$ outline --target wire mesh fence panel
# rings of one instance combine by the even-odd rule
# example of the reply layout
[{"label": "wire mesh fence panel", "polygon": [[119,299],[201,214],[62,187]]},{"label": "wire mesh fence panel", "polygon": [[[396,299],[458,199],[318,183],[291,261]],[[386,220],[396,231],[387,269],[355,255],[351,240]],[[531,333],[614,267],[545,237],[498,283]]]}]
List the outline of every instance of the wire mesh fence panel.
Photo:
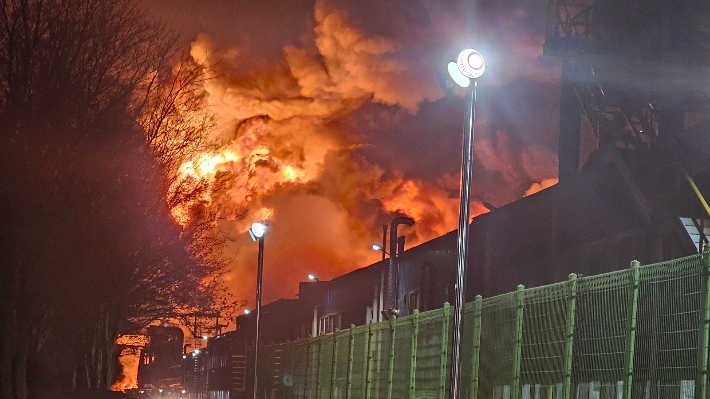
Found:
[{"label": "wire mesh fence panel", "polygon": [[574,337],[573,370],[572,378],[573,382],[572,396],[578,398],[593,398],[608,399],[621,397],[627,364],[627,343],[629,335],[629,309],[632,297],[631,270],[623,270],[603,275],[581,278],[578,283]]},{"label": "wire mesh fence panel", "polygon": [[319,337],[318,346],[319,346],[318,365],[317,367],[318,371],[315,388],[316,394],[315,398],[322,399],[330,399],[331,397],[332,372],[333,354],[333,334],[323,336]]},{"label": "wire mesh fence panel", "polygon": [[640,268],[640,279],[633,375],[633,398],[686,398],[693,397],[697,372],[700,337],[702,274],[702,259],[699,255],[651,266]]},{"label": "wire mesh fence panel", "polygon": [[346,399],[349,367],[350,347],[350,331],[347,330],[342,332],[336,332],[333,337],[334,345],[334,352],[335,356],[332,374],[331,399]]},{"label": "wire mesh fence panel", "polygon": [[307,378],[309,345],[310,344],[308,339],[294,343],[294,353],[295,357],[294,361],[293,380],[293,398],[298,399],[306,399],[306,384]]},{"label": "wire mesh fence panel", "polygon": [[281,379],[277,382],[278,386],[275,398],[284,399],[294,398],[294,372],[296,364],[296,342],[278,345],[280,349],[281,366],[279,375]]},{"label": "wire mesh fence panel", "polygon": [[412,361],[416,359],[413,355],[412,351],[415,325],[417,319],[414,315],[408,317],[396,319],[395,324],[396,332],[394,342],[394,353],[392,391],[392,398],[409,398],[410,384]]},{"label": "wire mesh fence panel", "polygon": [[268,386],[270,382],[268,376],[273,370],[273,358],[272,360],[273,353],[269,353],[273,351],[270,347],[260,347],[259,354],[259,360],[257,370],[258,383],[257,392],[258,398],[266,398],[265,392],[268,390]]},{"label": "wire mesh fence panel", "polygon": [[474,321],[474,317],[473,302],[464,305],[464,309],[462,321],[461,340],[461,348],[460,357],[461,361],[460,368],[460,374],[461,378],[460,389],[461,397],[465,398],[469,398],[471,393],[469,393],[471,373],[472,372],[473,346],[472,340]]},{"label": "wire mesh fence panel", "polygon": [[[477,385],[478,373],[474,372],[478,370],[479,364],[479,359],[475,354],[474,343],[475,327],[476,323],[480,323],[480,319],[476,320],[475,302],[471,302],[464,305],[464,310],[462,322],[461,351],[461,363],[460,374],[461,378],[460,387],[460,397],[465,398],[472,398],[474,394],[472,391],[472,380],[475,376]],[[478,346],[480,349],[480,331]]]},{"label": "wire mesh fence panel", "polygon": [[258,383],[258,397],[266,399],[275,399],[278,389],[278,381],[280,380],[281,366],[281,349],[277,346],[273,345],[260,348],[259,370]]},{"label": "wire mesh fence panel", "polygon": [[348,399],[366,399],[366,384],[368,368],[368,347],[369,335],[367,326],[361,326],[354,329],[353,340],[353,353],[350,374],[350,382]]},{"label": "wire mesh fence panel", "polygon": [[525,290],[522,331],[521,358],[521,398],[556,398],[561,397],[565,376],[565,354],[566,342],[569,319],[570,286],[567,282]]},{"label": "wire mesh fence panel", "polygon": [[424,312],[419,315],[415,378],[415,389],[414,394],[416,398],[439,398],[441,378],[442,363],[442,347],[443,309],[439,309],[431,311]]},{"label": "wire mesh fence panel", "polygon": [[308,346],[306,364],[306,371],[304,392],[306,398],[311,399],[315,398],[317,390],[319,371],[318,367],[319,365],[319,338],[308,338]]},{"label": "wire mesh fence panel", "polygon": [[386,399],[389,385],[389,372],[391,336],[391,329],[389,323],[378,323],[372,325],[372,331],[371,352],[372,356],[371,363],[371,375],[369,388],[370,390],[370,398],[377,399]]},{"label": "wire mesh fence panel", "polygon": [[481,353],[479,371],[480,375],[479,398],[504,399],[510,399],[513,377],[517,307],[515,292],[490,298],[484,299],[482,308],[481,321]]}]

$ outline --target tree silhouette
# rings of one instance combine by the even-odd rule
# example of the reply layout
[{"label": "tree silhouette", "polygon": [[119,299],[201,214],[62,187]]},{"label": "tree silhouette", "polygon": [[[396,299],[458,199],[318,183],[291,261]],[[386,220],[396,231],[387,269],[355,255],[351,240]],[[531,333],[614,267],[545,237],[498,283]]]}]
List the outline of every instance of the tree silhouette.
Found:
[{"label": "tree silhouette", "polygon": [[[219,278],[223,265],[213,256],[221,241],[198,241],[194,232],[186,232],[172,220],[167,196],[176,162],[198,147],[200,130],[209,128],[210,116],[190,120],[200,99],[194,85],[185,85],[179,97],[166,95],[166,88],[185,81],[185,74],[174,74],[175,38],[160,24],[150,20],[130,0],[3,0],[0,16],[0,237],[2,276],[0,280],[0,395],[3,399],[61,397],[71,389],[110,387],[117,335],[138,330],[155,319],[185,317],[187,313],[231,304],[220,292]],[[148,124],[145,119],[164,111],[160,126]],[[164,103],[168,99],[191,99],[176,108]],[[168,140],[174,147],[155,145]]]}]

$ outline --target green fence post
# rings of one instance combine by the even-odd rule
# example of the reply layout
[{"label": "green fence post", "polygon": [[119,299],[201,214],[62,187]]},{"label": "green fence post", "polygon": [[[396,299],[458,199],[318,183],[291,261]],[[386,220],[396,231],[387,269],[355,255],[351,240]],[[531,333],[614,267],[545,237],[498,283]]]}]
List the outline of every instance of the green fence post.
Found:
[{"label": "green fence post", "polygon": [[705,399],[706,397],[708,370],[708,357],[710,330],[710,245],[705,245],[702,255],[702,269],[701,310],[700,314],[701,320],[699,335],[698,374],[696,378],[695,391],[695,399]]},{"label": "green fence post", "polygon": [[471,376],[470,397],[472,399],[477,399],[478,394],[479,380],[480,346],[481,334],[482,324],[481,326],[482,308],[482,295],[476,295],[474,303],[474,319],[473,334],[472,357],[472,367]]},{"label": "green fence post", "polygon": [[306,360],[304,376],[304,397],[308,397],[308,390],[307,392],[308,386],[309,375],[310,361],[310,338],[308,338],[306,342]]},{"label": "green fence post", "polygon": [[513,381],[511,391],[511,399],[519,399],[521,391],[520,385],[521,373],[522,344],[523,328],[524,295],[525,295],[524,287],[522,284],[517,286],[516,297],[516,329],[514,347]]},{"label": "green fence post", "polygon": [[564,363],[565,361],[563,388],[563,398],[569,398],[571,391],[572,361],[573,355],[573,351],[576,302],[577,282],[577,276],[574,272],[569,275],[569,294],[567,320],[567,329],[565,339],[565,352]]},{"label": "green fence post", "polygon": [[409,398],[415,398],[416,382],[417,351],[418,336],[419,326],[419,312],[416,308],[413,313],[412,323],[413,327],[411,341],[410,371],[409,392]]},{"label": "green fence post", "polygon": [[352,397],[352,375],[353,371],[354,349],[354,334],[355,324],[350,324],[349,343],[348,368],[346,387],[346,398],[349,399]]},{"label": "green fence post", "polygon": [[639,262],[635,260],[631,262],[631,278],[632,288],[630,297],[629,306],[626,353],[626,361],[623,390],[623,399],[631,399],[633,378],[633,373],[635,346],[635,341],[637,318],[639,283]]},{"label": "green fence post", "polygon": [[390,349],[388,365],[388,378],[387,399],[392,399],[393,384],[394,364],[395,350],[396,328],[396,315],[393,315],[390,321]]},{"label": "green fence post", "polygon": [[340,330],[336,328],[333,335],[333,342],[332,361],[331,376],[330,397],[331,399],[336,397],[336,393],[337,381],[336,377],[338,360],[337,355],[337,337],[340,331]]},{"label": "green fence post", "polygon": [[366,372],[365,387],[365,399],[369,399],[371,395],[371,390],[372,368],[372,336],[373,338],[372,327],[373,324],[371,320],[368,326],[367,354]]},{"label": "green fence post", "polygon": [[320,382],[321,384],[320,378],[322,363],[322,352],[321,354],[322,342],[324,337],[318,337],[317,354],[317,362],[316,373],[315,398],[318,399],[320,398]]},{"label": "green fence post", "polygon": [[450,304],[445,301],[443,309],[442,336],[441,347],[440,374],[439,395],[439,399],[444,399],[447,395],[446,383],[447,365],[449,350],[449,333]]}]

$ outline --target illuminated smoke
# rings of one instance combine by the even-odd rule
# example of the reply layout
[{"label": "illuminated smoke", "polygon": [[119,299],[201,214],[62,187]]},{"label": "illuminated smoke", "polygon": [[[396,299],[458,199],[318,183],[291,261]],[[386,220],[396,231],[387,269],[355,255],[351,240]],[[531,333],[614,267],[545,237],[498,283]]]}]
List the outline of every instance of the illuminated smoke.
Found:
[{"label": "illuminated smoke", "polygon": [[[225,280],[238,298],[253,299],[257,247],[245,233],[253,221],[268,219],[272,226],[266,238],[264,281],[265,301],[296,294],[298,280],[303,282],[310,271],[325,280],[378,260],[380,255],[370,250],[370,243],[381,242],[381,226],[400,214],[412,217],[417,223],[411,228],[401,228],[409,247],[434,238],[456,228],[458,223],[458,176],[445,176],[433,182],[410,178],[395,170],[370,163],[358,152],[366,143],[334,122],[369,102],[399,107],[411,114],[417,113],[422,103],[436,100],[443,95],[431,70],[401,55],[399,43],[380,36],[369,35],[349,23],[347,13],[320,0],[315,8],[314,48],[285,46],[283,64],[261,70],[246,78],[219,64],[227,56],[230,63],[238,63],[238,53],[220,53],[207,35],[202,35],[192,44],[191,55],[198,62],[210,64],[215,72],[205,83],[204,89],[210,110],[216,114],[216,125],[208,140],[215,148],[180,166],[181,184],[206,180],[209,190],[198,201],[173,211],[176,221],[186,224],[190,206],[208,206],[216,210],[219,218],[215,228],[228,232],[233,239],[223,255],[231,260],[232,267]],[[518,197],[531,182],[544,182],[556,175],[556,165],[548,161],[550,154],[540,147],[517,148],[503,130],[476,142],[476,155],[485,168],[500,174],[504,181],[516,187]],[[478,199],[471,203],[473,216],[487,211]]]},{"label": "illuminated smoke", "polygon": [[533,183],[533,184],[529,189],[525,191],[525,196],[528,196],[550,187],[558,183],[558,179],[554,178],[549,178],[551,179],[544,179],[542,182],[538,183]]},{"label": "illuminated smoke", "polygon": [[486,134],[484,124],[484,137],[476,141],[474,150],[478,159],[487,170],[498,172],[503,180],[509,184],[514,184],[520,182],[524,183],[528,180],[538,181],[555,176],[558,168],[556,157],[548,150],[540,146],[534,145],[523,147],[512,139],[508,133],[501,129],[497,129],[494,135]]}]

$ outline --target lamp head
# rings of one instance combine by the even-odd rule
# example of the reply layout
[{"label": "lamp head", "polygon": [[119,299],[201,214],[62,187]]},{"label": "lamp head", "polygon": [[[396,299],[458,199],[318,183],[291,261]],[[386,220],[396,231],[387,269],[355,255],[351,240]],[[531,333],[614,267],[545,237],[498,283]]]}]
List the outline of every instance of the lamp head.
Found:
[{"label": "lamp head", "polygon": [[375,251],[382,251],[383,249],[383,247],[377,244],[372,244],[372,249]]},{"label": "lamp head", "polygon": [[481,76],[485,70],[485,62],[482,55],[477,51],[473,49],[465,49],[458,55],[456,63],[460,72],[465,76],[471,79],[475,79]]},{"label": "lamp head", "polygon": [[312,274],[308,274],[308,279],[312,281],[319,281],[318,277],[314,274],[310,273]]},{"label": "lamp head", "polygon": [[248,315],[249,314],[251,313],[250,309],[246,308],[244,310],[244,314]]},{"label": "lamp head", "polygon": [[454,82],[459,86],[463,88],[466,88],[470,86],[470,80],[479,78],[485,70],[485,61],[482,55],[477,51],[473,49],[464,49],[458,56],[455,62],[450,62],[447,67],[449,75]]},{"label": "lamp head", "polygon": [[263,237],[266,233],[268,229],[268,225],[266,223],[262,222],[254,222],[249,230],[249,232],[251,236],[254,241]]}]

